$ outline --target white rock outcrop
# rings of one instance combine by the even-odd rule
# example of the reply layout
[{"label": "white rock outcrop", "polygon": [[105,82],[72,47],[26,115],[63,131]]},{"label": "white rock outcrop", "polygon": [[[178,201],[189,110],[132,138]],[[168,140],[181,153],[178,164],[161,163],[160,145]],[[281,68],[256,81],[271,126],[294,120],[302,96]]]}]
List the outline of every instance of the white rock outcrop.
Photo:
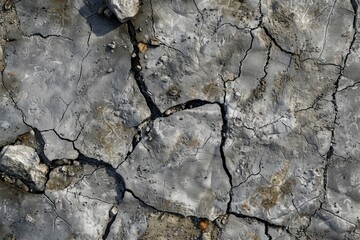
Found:
[{"label": "white rock outcrop", "polygon": [[115,15],[119,20],[120,22],[124,22],[128,20],[129,18],[133,17],[138,13],[139,9],[139,4],[140,6],[139,0],[106,0],[106,3],[108,7]]},{"label": "white rock outcrop", "polygon": [[33,190],[38,191],[42,191],[44,190],[47,179],[46,175],[48,171],[48,169],[46,165],[40,163],[39,157],[35,151],[35,149],[26,146],[19,145],[15,146],[5,146],[0,153],[0,170],[11,176],[19,179]]}]

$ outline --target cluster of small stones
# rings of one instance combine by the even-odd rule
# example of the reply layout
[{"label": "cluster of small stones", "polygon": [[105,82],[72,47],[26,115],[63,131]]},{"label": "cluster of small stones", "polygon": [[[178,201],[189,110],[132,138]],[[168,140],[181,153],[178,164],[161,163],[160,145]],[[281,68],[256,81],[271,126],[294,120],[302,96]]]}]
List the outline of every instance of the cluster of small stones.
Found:
[{"label": "cluster of small stones", "polygon": [[357,121],[360,117],[359,96],[359,18],[357,0],[290,1],[286,0],[191,0],[35,0],[0,0],[0,239],[231,239],[360,239],[360,135]]}]

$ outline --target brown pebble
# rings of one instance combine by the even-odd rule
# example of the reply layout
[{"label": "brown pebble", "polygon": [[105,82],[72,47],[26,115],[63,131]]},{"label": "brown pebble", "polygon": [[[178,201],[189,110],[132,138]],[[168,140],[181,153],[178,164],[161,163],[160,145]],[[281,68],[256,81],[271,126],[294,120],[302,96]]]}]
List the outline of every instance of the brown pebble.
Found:
[{"label": "brown pebble", "polygon": [[138,45],[139,50],[142,54],[143,53],[147,50],[147,44],[143,43],[144,42],[139,42]]},{"label": "brown pebble", "polygon": [[202,231],[204,231],[208,228],[209,224],[209,220],[207,219],[201,219],[198,225],[198,228]]}]

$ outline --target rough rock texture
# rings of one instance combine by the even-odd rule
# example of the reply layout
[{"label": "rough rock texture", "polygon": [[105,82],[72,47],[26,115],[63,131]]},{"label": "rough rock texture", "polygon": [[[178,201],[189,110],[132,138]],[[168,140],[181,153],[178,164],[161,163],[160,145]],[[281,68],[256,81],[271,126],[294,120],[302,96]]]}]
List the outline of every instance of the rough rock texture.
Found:
[{"label": "rough rock texture", "polygon": [[[176,212],[182,214],[209,218],[213,220],[222,214],[226,214],[226,209],[229,198],[230,185],[225,171],[222,166],[222,160],[220,155],[221,133],[222,120],[220,108],[216,105],[208,105],[192,110],[181,111],[165,118],[161,118],[154,121],[154,125],[148,136],[141,141],[128,160],[121,165],[117,171],[124,179],[127,187],[148,204],[164,211]],[[198,126],[196,130],[189,131],[194,123]]]},{"label": "rough rock texture", "polygon": [[[80,170],[70,166],[66,168],[62,167],[57,173],[49,177],[58,178],[72,178],[72,181],[64,182],[58,185],[56,179],[56,185],[47,183],[45,194],[54,205],[56,212],[63,221],[68,225],[69,231],[76,239],[101,239],[107,227],[108,222],[111,220],[109,213],[114,205],[118,203],[123,190],[123,184],[121,180],[115,176],[111,176],[106,168],[96,168],[86,165]],[[106,192],[100,190],[107,189]]]},{"label": "rough rock texture", "polygon": [[[2,184],[1,189],[5,191],[0,197],[2,205],[1,212],[2,225],[1,236],[13,235],[18,239],[90,239],[101,239],[104,233],[110,218],[109,213],[110,209],[118,203],[118,195],[121,190],[122,183],[117,181],[114,177],[108,175],[105,168],[97,169],[86,164],[85,166],[77,166],[77,170],[70,170],[71,166],[66,169],[64,167],[56,174],[52,174],[51,178],[60,178],[61,173],[65,179],[65,175],[72,174],[72,180],[65,184],[61,183],[56,189],[48,182],[45,193],[41,195],[32,195],[21,192],[17,192],[13,189]],[[109,190],[105,193],[95,190],[106,186]],[[98,181],[104,182],[106,185],[99,186]],[[43,230],[48,226],[48,230]]]},{"label": "rough rock texture", "polygon": [[239,239],[243,240],[248,239],[268,239],[266,235],[265,234],[264,225],[260,224],[255,221],[248,221],[245,219],[241,219],[234,217],[236,216],[231,215],[228,220],[223,229],[223,231],[221,234],[220,239]]},{"label": "rough rock texture", "polygon": [[142,207],[140,202],[136,199],[129,193],[125,191],[121,204],[116,208],[116,212],[113,213],[116,217],[111,227],[113,229],[109,232],[108,239],[125,239],[123,240],[138,239],[145,234],[147,226],[147,219],[146,215],[150,212],[146,208]]},{"label": "rough rock texture", "polygon": [[[1,100],[0,105],[0,126],[1,130],[0,145],[3,146],[13,143],[19,135],[23,134],[29,131],[31,129],[27,125],[23,123],[23,117],[20,111],[14,106],[14,102],[8,94],[7,90],[4,87],[2,83],[0,86],[0,96]],[[0,79],[2,80],[2,75],[0,75]]]},{"label": "rough rock texture", "polygon": [[[0,216],[1,220],[0,233],[2,239],[27,239],[31,240],[40,239],[63,239],[69,236],[69,227],[63,219],[57,215],[52,202],[43,195],[39,195],[29,194],[18,190],[1,182],[0,184],[1,188],[0,203],[1,203]],[[43,229],[49,229],[46,231]]]},{"label": "rough rock texture", "polygon": [[42,191],[44,190],[47,179],[46,175],[48,171],[47,165],[40,164],[40,160],[37,154],[34,149],[26,146],[16,145],[18,146],[8,146],[4,147],[0,153],[0,171],[1,171],[10,176],[15,177],[19,179],[27,185],[34,191]]},{"label": "rough rock texture", "polygon": [[[125,25],[118,24],[94,14],[97,10],[95,3],[77,7],[80,3],[75,3],[73,8],[65,1],[43,1],[33,2],[25,1],[17,3],[16,7],[19,15],[22,35],[16,37],[16,41],[8,44],[5,50],[7,56],[3,84],[6,88],[22,113],[27,124],[42,131],[49,130],[55,130],[60,137],[75,142],[75,147],[88,156],[105,160],[116,166],[131,147],[131,143],[136,131],[135,127],[150,114],[146,104],[130,72],[131,64],[131,51],[132,47]],[[61,8],[64,13],[63,19],[53,21],[54,15],[49,13]],[[111,51],[106,45],[112,42],[116,42],[117,48]]]},{"label": "rough rock texture", "polygon": [[50,132],[43,132],[42,135],[44,139],[45,144],[44,147],[44,153],[50,162],[51,161],[58,159],[76,159],[79,155],[77,151],[73,149],[73,145],[71,142],[64,140],[60,139],[56,133],[52,131],[48,131]]},{"label": "rough rock texture", "polygon": [[185,218],[178,215],[158,212],[148,208],[132,196],[129,192],[125,192],[123,200],[118,207],[117,215],[114,222],[111,227],[111,230],[108,236],[108,239],[140,239],[144,240],[159,239],[172,239],[176,240],[187,239],[197,239],[205,234],[206,235],[210,234],[215,237],[218,236],[218,228],[213,224],[211,222],[203,232],[200,231],[198,226],[202,219],[189,218]]},{"label": "rough rock texture", "polygon": [[[359,29],[358,0],[291,0],[228,0],[166,0],[132,1],[90,0],[24,0],[18,1],[0,0],[0,150],[2,155],[10,149],[26,149],[10,157],[5,154],[6,166],[0,169],[0,239],[275,239],[343,239],[360,240],[359,150],[360,136],[358,129],[359,109]],[[10,158],[27,164],[14,169]],[[33,179],[34,173],[38,174],[39,167],[43,170],[39,183]]]},{"label": "rough rock texture", "polygon": [[115,15],[119,20],[120,22],[124,22],[130,18],[135,16],[138,12],[140,3],[139,0],[106,0],[106,3],[108,7]]}]

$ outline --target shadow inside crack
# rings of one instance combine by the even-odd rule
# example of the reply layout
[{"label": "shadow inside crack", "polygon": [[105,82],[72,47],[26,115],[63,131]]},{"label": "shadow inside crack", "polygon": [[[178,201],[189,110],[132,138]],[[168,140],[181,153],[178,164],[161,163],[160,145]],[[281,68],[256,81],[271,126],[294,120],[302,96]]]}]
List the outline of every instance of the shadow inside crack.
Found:
[{"label": "shadow inside crack", "polygon": [[115,16],[108,18],[101,14],[99,12],[101,8],[104,8],[105,4],[106,3],[102,0],[84,0],[84,5],[79,9],[79,13],[85,18],[87,23],[90,27],[91,31],[97,36],[103,36],[117,29],[122,23],[121,23],[117,20]]},{"label": "shadow inside crack", "polygon": [[118,204],[121,202],[124,196],[125,190],[126,189],[125,182],[122,176],[116,172],[116,169],[108,163],[101,160],[96,159],[92,158],[86,156],[81,153],[79,153],[79,157],[77,159],[80,163],[85,164],[91,165],[97,167],[104,167],[105,169],[107,174],[111,177],[115,179],[116,185],[114,188],[117,194],[116,193],[117,196],[115,200]]},{"label": "shadow inside crack", "polygon": [[125,182],[121,175],[119,174],[112,168],[107,167],[106,170],[108,175],[114,178],[116,183],[115,190],[117,194],[117,195],[116,199],[115,199],[118,204],[121,202],[122,202],[125,192],[126,187],[125,186]]}]

